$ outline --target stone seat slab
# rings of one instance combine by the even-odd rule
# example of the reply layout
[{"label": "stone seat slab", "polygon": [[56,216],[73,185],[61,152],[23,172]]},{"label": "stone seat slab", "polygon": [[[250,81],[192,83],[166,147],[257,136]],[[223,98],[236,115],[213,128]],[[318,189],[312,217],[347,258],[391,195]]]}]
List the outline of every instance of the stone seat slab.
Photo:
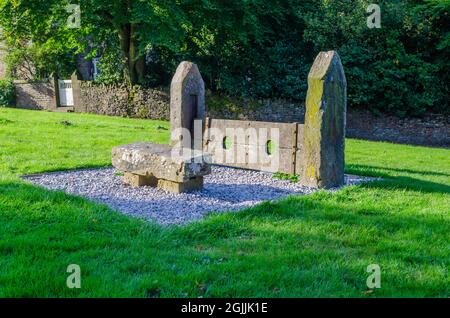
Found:
[{"label": "stone seat slab", "polygon": [[203,152],[185,148],[176,148],[166,145],[141,142],[127,145],[115,147],[112,151],[112,163],[115,168],[126,173],[136,175],[156,178],[178,183],[185,183],[211,173],[210,160],[209,155],[203,153]]}]

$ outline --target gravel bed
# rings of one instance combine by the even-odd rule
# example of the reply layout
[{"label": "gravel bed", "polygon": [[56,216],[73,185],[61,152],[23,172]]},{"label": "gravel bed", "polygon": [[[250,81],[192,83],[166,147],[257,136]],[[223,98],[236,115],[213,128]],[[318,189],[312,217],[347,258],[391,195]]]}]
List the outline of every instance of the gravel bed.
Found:
[{"label": "gravel bed", "polygon": [[[97,202],[105,204],[116,210],[128,215],[154,221],[162,225],[181,224],[195,221],[200,219],[210,212],[217,212],[238,211],[258,204],[264,201],[275,200],[291,195],[303,195],[312,193],[314,190],[289,181],[274,179],[271,173],[213,166],[211,175],[205,177],[204,190],[186,194],[173,194],[160,189],[149,187],[134,188],[123,183],[121,175],[113,168],[75,170],[27,176],[22,177],[27,181],[51,190],[61,190],[67,193],[82,196]],[[346,186],[354,185],[373,180],[373,178],[346,175]]]}]

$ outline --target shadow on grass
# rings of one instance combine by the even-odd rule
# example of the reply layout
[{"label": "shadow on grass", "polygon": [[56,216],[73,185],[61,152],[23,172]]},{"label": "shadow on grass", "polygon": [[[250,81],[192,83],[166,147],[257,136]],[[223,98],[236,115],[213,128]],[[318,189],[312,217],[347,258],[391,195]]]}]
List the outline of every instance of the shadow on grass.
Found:
[{"label": "shadow on grass", "polygon": [[113,166],[110,164],[87,164],[85,165],[74,166],[66,167],[60,167],[52,169],[53,168],[48,168],[35,172],[28,174],[21,174],[17,176],[20,178],[38,175],[55,173],[62,172],[81,170],[88,170],[101,169],[110,168]]},{"label": "shadow on grass", "polygon": [[[434,216],[419,216],[391,213],[383,208],[390,202],[379,202],[374,199],[354,201],[345,194],[318,193],[311,196],[293,196],[279,202],[269,202],[241,212],[212,215],[204,220],[187,226],[166,228],[120,215],[103,206],[60,192],[53,192],[20,182],[0,182],[0,209],[2,241],[0,256],[10,264],[23,261],[31,275],[14,289],[16,295],[46,296],[46,290],[54,290],[55,295],[72,297],[64,286],[65,271],[55,280],[46,281],[39,268],[52,268],[76,259],[84,269],[85,296],[124,295],[141,296],[148,288],[159,289],[162,296],[219,297],[249,297],[257,295],[263,297],[340,296],[344,295],[363,296],[367,274],[364,267],[376,260],[389,269],[391,273],[382,290],[377,292],[377,296],[413,295],[445,296],[447,289],[441,268],[448,260],[445,252],[445,236],[449,226]],[[3,282],[11,285],[18,266],[12,265],[3,268],[12,278]],[[345,191],[362,193],[365,189],[351,188]],[[401,204],[408,205],[408,200],[404,199]],[[372,190],[371,197],[378,196]],[[431,267],[436,270],[428,272]]]},{"label": "shadow on grass", "polygon": [[390,177],[385,180],[381,181],[377,181],[372,183],[366,183],[363,187],[372,188],[378,188],[388,190],[407,190],[425,193],[433,193],[450,194],[450,186],[445,184],[422,180],[409,177],[405,177]]},{"label": "shadow on grass", "polygon": [[375,170],[378,176],[385,177],[390,175],[383,171],[395,172],[402,173],[413,174],[417,174],[431,176],[439,176],[450,177],[450,174],[441,172],[427,171],[407,169],[392,168],[386,167],[381,167],[365,165],[351,164],[346,164],[346,170],[350,173],[356,174],[361,173],[371,173]]},{"label": "shadow on grass", "polygon": [[351,164],[346,167],[346,172],[349,173],[359,175],[379,177],[383,178],[385,180],[365,183],[364,186],[370,188],[378,188],[395,190],[402,189],[427,193],[437,193],[450,194],[450,186],[446,184],[440,183],[414,178],[407,176],[396,176],[389,173],[388,171],[437,176],[450,176],[448,174],[437,172],[423,172],[414,170],[385,168],[361,165],[353,165]]}]

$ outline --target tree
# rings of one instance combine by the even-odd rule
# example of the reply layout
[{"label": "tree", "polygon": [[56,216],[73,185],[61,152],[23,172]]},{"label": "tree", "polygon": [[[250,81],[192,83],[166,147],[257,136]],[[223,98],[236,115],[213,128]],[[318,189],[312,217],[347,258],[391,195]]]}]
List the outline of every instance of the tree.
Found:
[{"label": "tree", "polygon": [[67,12],[68,0],[0,0],[0,23],[4,30],[4,35],[13,45],[21,41],[32,42],[42,46],[52,44],[56,50],[62,50],[68,53],[81,53],[92,47],[100,47],[101,42],[116,36],[120,44],[124,67],[124,74],[127,81],[133,84],[143,80],[145,73],[145,52],[154,45],[166,47],[172,50],[180,49],[184,36],[183,32],[189,25],[179,5],[179,0],[172,1],[158,0],[80,0],[81,20],[80,28],[72,28],[66,23],[70,13]]},{"label": "tree", "polygon": [[189,22],[180,7],[180,0],[167,1],[163,0],[119,0],[115,1],[105,0],[81,0],[82,24],[90,26],[96,38],[96,42],[102,41],[107,36],[111,34],[117,35],[122,53],[125,74],[125,79],[131,83],[143,82],[145,74],[145,53],[154,46],[161,46],[174,51],[180,50],[184,37],[184,32],[189,26]]},{"label": "tree", "polygon": [[[267,98],[279,97],[303,102],[305,96],[307,72],[315,56],[322,50],[338,50],[345,68],[349,85],[349,105],[399,115],[419,115],[429,110],[448,111],[449,80],[448,63],[449,39],[448,16],[450,0],[301,0],[31,0],[0,0],[0,18],[10,50],[10,59],[32,59],[39,69],[63,73],[73,65],[73,55],[91,50],[91,56],[103,49],[101,65],[104,71],[101,81],[112,83],[122,79],[115,70],[123,70],[123,79],[132,84],[167,85],[178,62],[188,59],[198,64],[208,87],[214,90],[238,97]],[[65,10],[70,1],[79,1],[81,8],[81,28],[71,29],[66,22],[69,15]],[[381,6],[381,28],[369,28],[367,24],[367,7],[374,2]]]},{"label": "tree", "polygon": [[0,40],[5,44],[8,55],[6,59],[13,73],[20,67],[24,77],[42,78],[53,72],[64,74],[68,73],[74,66],[74,57],[70,49],[75,47],[73,39],[77,38],[77,34],[81,30],[70,30],[64,27],[66,25],[61,22],[67,14],[62,6],[58,11],[56,5],[62,5],[58,1],[50,0],[46,1],[0,0],[0,24],[2,31]]}]

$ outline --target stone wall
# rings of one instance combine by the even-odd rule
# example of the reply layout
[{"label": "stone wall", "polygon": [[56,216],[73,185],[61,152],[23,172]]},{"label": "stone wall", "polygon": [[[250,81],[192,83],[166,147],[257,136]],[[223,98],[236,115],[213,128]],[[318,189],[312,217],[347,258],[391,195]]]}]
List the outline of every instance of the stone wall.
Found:
[{"label": "stone wall", "polygon": [[44,81],[27,81],[19,80],[14,82],[16,94],[16,107],[19,108],[41,110],[55,110],[57,103],[57,98],[55,81],[52,77],[48,80]]},{"label": "stone wall", "polygon": [[130,117],[164,120],[169,120],[169,107],[170,97],[168,92],[163,90],[138,88],[138,87],[130,88],[124,85],[115,86],[103,85],[95,85],[90,82],[80,81],[80,93],[79,91],[80,104],[79,108],[84,112],[104,115]]},{"label": "stone wall", "polygon": [[450,116],[439,114],[427,114],[421,118],[401,118],[386,115],[376,116],[365,110],[350,110],[347,114],[347,137],[367,140],[392,142],[397,143],[438,147],[450,147]]},{"label": "stone wall", "polygon": [[[110,85],[94,84],[89,81],[78,81],[80,89],[80,106],[78,111],[104,115],[142,118],[147,119],[170,120],[170,94],[167,88],[152,89],[136,86],[131,89],[125,85]],[[286,100],[274,100],[266,99],[257,101],[247,100],[234,101],[233,104],[221,105],[216,105],[214,109],[209,108],[209,103],[220,103],[210,93],[207,99],[207,116],[213,118],[240,120],[280,122],[290,123],[293,122],[304,123],[305,106],[301,103],[290,102]],[[72,86],[76,87],[76,83]]]},{"label": "stone wall", "polygon": [[[384,141],[396,143],[437,147],[450,147],[450,116],[446,115],[432,114],[428,114],[421,118],[400,118],[393,116],[385,115],[375,116],[369,110],[347,109],[347,122],[346,137],[360,139],[376,141]],[[245,101],[239,106],[234,108],[230,107],[224,107],[223,110],[214,109],[208,111],[208,116],[212,118],[232,119],[266,121],[304,123],[305,105],[301,103],[294,103],[282,100],[261,100],[258,107],[249,105],[249,101]]]},{"label": "stone wall", "polygon": [[[450,147],[450,116],[428,114],[423,118],[408,118],[402,119],[392,116],[376,116],[367,111],[357,110],[349,108],[347,112],[347,137],[363,139],[429,146]],[[74,110],[78,112],[86,112],[98,114],[153,119],[169,120],[170,114],[169,108],[170,98],[168,89],[144,89],[136,87],[131,90],[124,86],[116,86],[94,85],[89,82],[80,81],[80,108]],[[249,120],[292,123],[290,122],[304,123],[305,103],[297,103],[284,100],[233,100],[208,94],[206,101],[207,111],[207,116],[213,118]],[[55,91],[50,82],[34,82],[16,81],[17,107],[33,109],[43,109],[52,110],[55,104]]]},{"label": "stone wall", "polygon": [[[221,105],[214,105],[218,102],[214,97],[210,96],[207,99],[207,104],[208,116],[212,118],[216,118],[240,120],[265,121],[291,123],[295,122],[304,123],[305,107],[304,103],[294,102],[281,99],[266,99],[254,101],[255,100],[245,100],[235,101],[230,104],[224,103]],[[212,103],[215,107],[209,107]]]}]

